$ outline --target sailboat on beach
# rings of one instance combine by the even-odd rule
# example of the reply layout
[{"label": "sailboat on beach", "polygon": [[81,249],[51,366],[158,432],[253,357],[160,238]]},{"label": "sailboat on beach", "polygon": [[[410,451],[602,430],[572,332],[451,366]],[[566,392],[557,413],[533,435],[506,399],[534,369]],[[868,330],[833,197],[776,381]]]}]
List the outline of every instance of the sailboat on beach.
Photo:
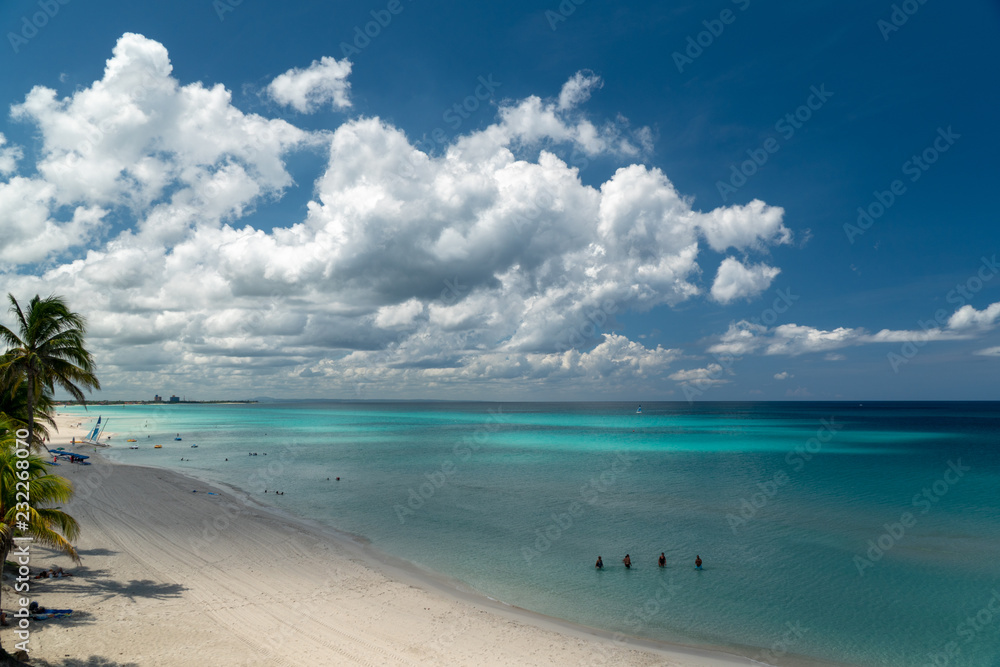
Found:
[{"label": "sailboat on beach", "polygon": [[97,424],[81,442],[83,444],[98,445],[100,444],[99,440],[110,419],[104,422],[104,426],[101,426],[101,417],[99,416]]}]

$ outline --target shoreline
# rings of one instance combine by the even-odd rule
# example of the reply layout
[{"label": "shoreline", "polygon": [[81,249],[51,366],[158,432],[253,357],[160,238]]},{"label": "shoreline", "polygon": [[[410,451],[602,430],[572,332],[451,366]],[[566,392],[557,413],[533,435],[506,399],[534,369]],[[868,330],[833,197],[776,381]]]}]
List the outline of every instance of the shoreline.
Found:
[{"label": "shoreline", "polygon": [[[341,622],[308,628],[282,624],[276,647],[259,641],[268,631],[260,627],[248,636],[241,629],[249,620],[242,616],[235,625],[222,613],[215,629],[238,635],[249,665],[264,658],[270,664],[290,664],[307,660],[314,664],[384,663],[411,664],[483,664],[483,655],[490,655],[491,664],[571,664],[674,665],[678,667],[724,667],[767,664],[718,649],[664,643],[588,627],[493,600],[455,581],[379,551],[360,538],[262,503],[240,489],[173,470],[116,462],[103,447],[93,466],[63,465],[57,472],[75,481],[78,496],[67,509],[82,523],[81,552],[86,559],[76,579],[43,582],[39,588],[70,587],[85,598],[43,593],[45,607],[81,608],[103,593],[81,584],[100,570],[87,567],[94,559],[115,575],[114,584],[94,581],[92,588],[111,588],[137,604],[137,596],[128,594],[146,579],[123,584],[117,572],[134,570],[134,564],[111,561],[136,560],[169,581],[157,582],[190,604],[229,609],[253,607],[263,614],[296,616],[297,612],[318,612],[323,619],[340,618]],[[93,649],[85,649],[86,624],[59,622],[73,629],[63,647],[55,623],[41,628],[42,649],[35,661],[104,647],[107,642],[96,636]],[[155,629],[118,617],[125,634],[157,635],[165,645],[176,641],[178,628]],[[254,573],[255,596],[248,595],[223,575],[248,569]],[[190,660],[164,648],[165,654],[144,655],[142,664],[180,664]],[[789,655],[782,658],[781,665],[831,665],[836,664]],[[67,416],[53,447],[74,435]],[[185,636],[185,644],[202,654],[215,648]],[[259,541],[274,547],[258,561],[247,552],[259,552]],[[99,619],[95,629],[105,630],[99,603],[95,610],[80,610]],[[331,570],[350,573],[349,577],[328,577],[321,588],[322,572]],[[384,625],[369,625],[383,616],[395,617],[388,632]],[[359,593],[331,604],[343,587]],[[67,557],[45,558],[75,572]],[[224,562],[226,569],[205,580],[202,570],[212,570]],[[227,664],[245,664],[232,659],[233,646],[224,653]],[[185,587],[192,578],[201,580],[199,589]],[[170,616],[173,602],[155,611]],[[359,634],[352,632],[367,622],[369,627]],[[345,602],[351,613],[342,615]],[[256,604],[259,595],[269,599]]]}]

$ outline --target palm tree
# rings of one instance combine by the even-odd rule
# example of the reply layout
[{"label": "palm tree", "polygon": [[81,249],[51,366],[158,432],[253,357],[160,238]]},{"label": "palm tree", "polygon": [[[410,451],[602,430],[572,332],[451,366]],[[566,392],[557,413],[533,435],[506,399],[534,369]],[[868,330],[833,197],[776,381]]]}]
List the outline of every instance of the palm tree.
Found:
[{"label": "palm tree", "polygon": [[[2,377],[0,377],[0,420],[6,418],[10,429],[14,430],[28,427],[27,385],[23,382],[18,389],[14,390],[2,385]],[[50,428],[55,428],[55,422],[51,415],[54,405],[50,397],[42,395],[36,404],[34,410],[34,431],[38,440],[43,441],[50,436]]]},{"label": "palm tree", "polygon": [[61,297],[51,296],[44,299],[36,295],[31,301],[25,315],[14,296],[9,293],[10,309],[17,322],[18,334],[0,324],[0,341],[9,348],[0,359],[0,375],[11,392],[25,391],[28,440],[32,446],[41,442],[35,438],[35,409],[52,398],[55,385],[59,385],[77,400],[84,401],[84,396],[80,386],[89,389],[100,389],[100,384],[94,373],[94,363],[91,355],[84,347],[86,322],[83,317],[70,311]]},{"label": "palm tree", "polygon": [[[50,505],[67,502],[73,494],[72,483],[67,479],[47,473],[49,464],[36,455],[18,456],[15,446],[15,431],[9,423],[0,424],[6,428],[6,435],[0,439],[0,572],[17,536],[32,537],[32,543],[51,547],[64,552],[76,562],[81,561],[70,541],[75,539],[80,531],[75,519],[58,508]],[[18,482],[27,483],[27,494],[24,486],[18,487]],[[0,657],[6,657],[4,651],[0,647]],[[29,500],[23,503],[25,494]]]}]

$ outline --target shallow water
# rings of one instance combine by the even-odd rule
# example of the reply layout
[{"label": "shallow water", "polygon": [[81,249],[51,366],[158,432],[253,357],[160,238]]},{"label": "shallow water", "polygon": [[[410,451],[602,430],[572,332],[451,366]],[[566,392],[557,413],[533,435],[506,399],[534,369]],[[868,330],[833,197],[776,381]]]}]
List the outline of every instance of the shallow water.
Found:
[{"label": "shallow water", "polygon": [[[353,402],[100,407],[60,409],[92,421],[103,414],[119,460],[186,471],[243,488],[264,501],[369,539],[376,548],[464,582],[494,599],[584,624],[660,640],[734,647],[760,661],[779,662],[785,652],[862,665],[912,666],[937,665],[1000,666],[1000,403],[816,403],[706,404],[644,403],[641,415],[634,404],[357,403]],[[693,570],[695,554],[705,559],[704,571]],[[127,437],[136,437],[140,450],[126,450]],[[592,568],[598,554],[604,557],[605,571]],[[667,568],[655,566],[660,552],[667,554]],[[626,552],[632,557],[631,571],[620,563]]]}]

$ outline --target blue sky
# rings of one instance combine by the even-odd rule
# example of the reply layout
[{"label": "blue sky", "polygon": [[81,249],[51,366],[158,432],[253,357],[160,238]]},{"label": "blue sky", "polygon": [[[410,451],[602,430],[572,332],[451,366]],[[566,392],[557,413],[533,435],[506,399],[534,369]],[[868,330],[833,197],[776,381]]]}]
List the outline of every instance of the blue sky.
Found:
[{"label": "blue sky", "polygon": [[298,2],[279,7],[253,0],[144,3],[37,0],[0,6],[0,104],[0,269],[5,293],[61,293],[88,321],[106,398],[176,393],[192,398],[271,395],[280,397],[695,400],[862,399],[999,399],[995,369],[1000,360],[1000,247],[995,208],[1000,4],[820,2],[564,3]]}]

